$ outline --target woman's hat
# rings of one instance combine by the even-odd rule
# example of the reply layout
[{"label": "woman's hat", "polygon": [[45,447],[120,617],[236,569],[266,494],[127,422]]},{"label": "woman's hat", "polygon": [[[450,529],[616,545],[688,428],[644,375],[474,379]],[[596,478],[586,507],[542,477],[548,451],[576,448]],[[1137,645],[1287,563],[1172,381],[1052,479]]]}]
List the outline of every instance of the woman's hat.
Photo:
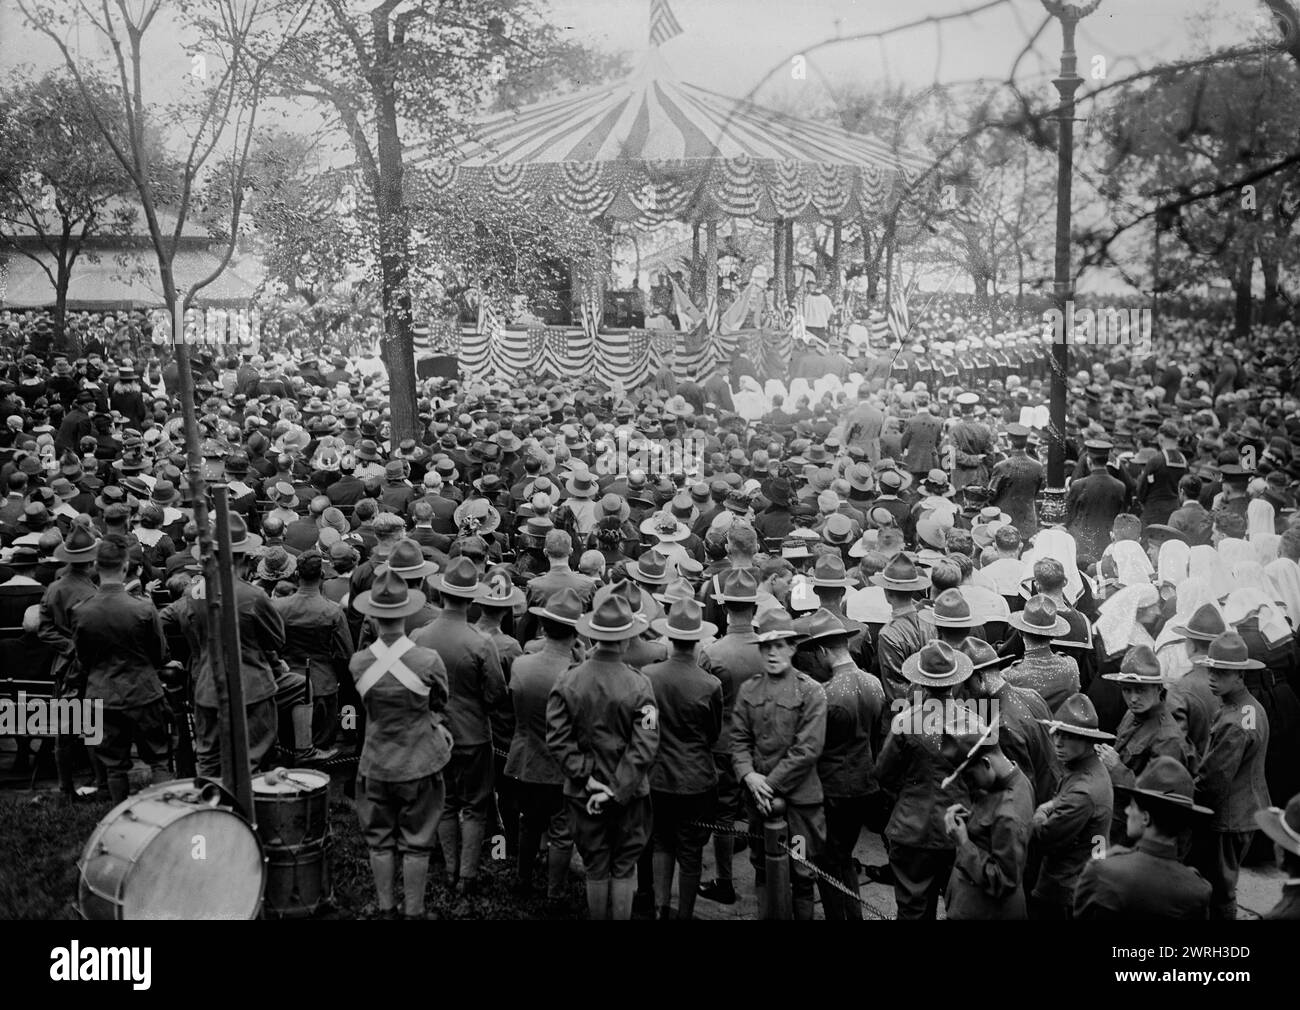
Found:
[{"label": "woman's hat", "polygon": [[693,597],[673,602],[671,611],[668,617],[651,622],[651,626],[655,632],[671,639],[699,641],[715,637],[718,629],[716,625],[703,619],[703,609]]},{"label": "woman's hat", "polygon": [[299,504],[299,499],[292,484],[285,482],[278,482],[273,487],[271,493],[271,499],[277,507],[288,509],[295,509]]},{"label": "woman's hat", "polygon": [[428,577],[438,572],[439,566],[425,557],[419,543],[410,538],[402,538],[393,546],[386,560],[387,567],[405,579],[411,580]]},{"label": "woman's hat", "polygon": [[911,475],[890,467],[880,472],[877,478],[881,490],[888,494],[897,494],[911,485]]},{"label": "woman's hat", "polygon": [[642,615],[634,614],[630,605],[623,596],[611,593],[606,595],[599,603],[591,614],[580,617],[576,624],[579,634],[591,640],[615,642],[633,638],[643,633],[649,626],[649,621]]},{"label": "woman's hat", "polygon": [[1201,641],[1212,642],[1226,631],[1227,627],[1222,614],[1217,607],[1210,603],[1205,603],[1198,607],[1186,625],[1174,626],[1172,630],[1186,638]]},{"label": "woman's hat", "polygon": [[369,439],[363,439],[357,445],[354,451],[354,455],[357,460],[376,462],[381,460],[376,442]]},{"label": "woman's hat", "polygon": [[600,505],[602,513],[607,516],[616,516],[622,521],[626,521],[630,515],[630,507],[624,499],[614,494],[606,494],[601,498]]},{"label": "woman's hat", "polygon": [[626,568],[629,578],[642,582],[654,585],[663,585],[668,583],[669,577],[667,570],[667,558],[655,551],[646,551],[639,559],[627,563]]},{"label": "woman's hat", "polygon": [[384,567],[377,574],[369,591],[361,593],[352,605],[364,615],[386,619],[404,618],[416,613],[425,606],[426,600],[424,593],[409,588],[405,580],[390,568]]},{"label": "woman's hat", "polygon": [[565,488],[569,495],[574,497],[588,499],[593,497],[598,493],[599,489],[596,478],[584,467],[572,470],[565,482]]},{"label": "woman's hat", "polygon": [[495,531],[500,526],[501,518],[499,511],[485,499],[477,498],[462,502],[454,511],[453,520],[459,530],[464,528],[467,523],[474,524],[472,532],[483,537]]},{"label": "woman's hat", "polygon": [[505,572],[499,571],[491,576],[473,599],[481,606],[505,609],[512,609],[526,601],[526,597],[523,591],[514,585],[509,576]]},{"label": "woman's hat", "polygon": [[528,608],[530,614],[572,626],[576,625],[584,611],[583,600],[576,590],[570,587],[559,590],[553,593],[544,605],[532,606]]},{"label": "woman's hat", "polygon": [[[1197,805],[1193,802],[1194,792],[1194,782],[1191,774],[1176,758],[1160,756],[1152,760],[1137,778],[1134,786],[1115,785],[1115,794],[1127,794],[1131,796],[1142,796],[1146,801],[1155,800],[1171,808],[1201,815],[1209,815],[1214,812],[1209,808]],[[1116,803],[1117,812],[1120,806]]]},{"label": "woman's hat", "polygon": [[952,485],[948,475],[945,471],[938,469],[931,469],[923,480],[923,487],[928,493],[951,498],[956,494],[956,489]]},{"label": "woman's hat", "polygon": [[1254,816],[1260,829],[1274,842],[1293,854],[1300,855],[1300,793],[1290,799],[1285,808],[1271,807],[1257,811]]},{"label": "woman's hat", "polygon": [[964,682],[971,674],[973,669],[971,660],[965,654],[938,640],[931,640],[920,651],[905,659],[902,669],[903,676],[910,682],[925,686],[940,687],[952,686]]},{"label": "woman's hat", "polygon": [[98,548],[99,540],[89,528],[78,524],[74,524],[65,540],[52,552],[55,560],[66,563],[83,563],[95,560]]},{"label": "woman's hat", "polygon": [[1091,700],[1083,693],[1075,693],[1065,700],[1051,719],[1042,719],[1036,720],[1049,728],[1049,732],[1066,734],[1101,740],[1115,740],[1115,735],[1099,730],[1097,712]]},{"label": "woman's hat", "polygon": [[151,502],[165,507],[180,502],[181,496],[179,491],[172,482],[165,480],[157,480],[149,497]]},{"label": "woman's hat", "polygon": [[1008,624],[1024,633],[1040,637],[1055,638],[1067,634],[1070,629],[1069,622],[1058,615],[1056,602],[1049,597],[1041,594],[1032,597],[1026,602],[1022,611],[1011,614]]},{"label": "woman's hat", "polygon": [[449,561],[446,571],[439,575],[432,575],[431,583],[441,594],[464,598],[473,598],[477,596],[482,586],[478,578],[478,571],[473,561],[463,555]]},{"label": "woman's hat", "polygon": [[928,588],[931,584],[929,576],[918,571],[914,562],[904,554],[900,554],[891,560],[884,570],[870,577],[872,584],[890,590],[902,592],[907,591],[920,591]]},{"label": "woman's hat", "polygon": [[256,579],[270,581],[290,580],[296,571],[297,565],[296,559],[282,547],[273,547],[265,552],[260,559],[256,571]]},{"label": "woman's hat", "polygon": [[1262,669],[1266,664],[1248,657],[1248,648],[1243,638],[1235,631],[1229,630],[1215,638],[1211,643],[1205,665],[1215,669],[1244,670]]},{"label": "woman's hat", "polygon": [[640,525],[641,532],[657,537],[660,542],[675,542],[687,539],[691,535],[690,530],[686,525],[678,521],[672,514],[665,512],[659,512],[645,519]]},{"label": "woman's hat", "polygon": [[1150,646],[1142,644],[1130,648],[1124,655],[1119,673],[1103,674],[1104,679],[1132,684],[1164,685],[1164,679],[1159,663],[1154,652]]}]

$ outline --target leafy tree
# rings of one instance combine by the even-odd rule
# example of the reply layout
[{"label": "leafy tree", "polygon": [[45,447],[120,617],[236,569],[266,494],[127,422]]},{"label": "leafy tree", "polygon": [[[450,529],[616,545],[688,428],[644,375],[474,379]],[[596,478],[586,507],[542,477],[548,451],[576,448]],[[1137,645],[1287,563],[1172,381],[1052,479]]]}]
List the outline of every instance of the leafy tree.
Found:
[{"label": "leafy tree", "polygon": [[125,198],[131,190],[130,179],[100,132],[86,102],[91,102],[99,119],[121,130],[121,111],[114,108],[111,92],[100,82],[90,81],[86,98],[69,75],[50,72],[35,80],[30,68],[15,69],[0,94],[0,245],[37,263],[48,278],[54,295],[55,344],[63,345],[69,283],[77,259],[98,260],[91,238],[126,234],[136,219],[135,209]]}]

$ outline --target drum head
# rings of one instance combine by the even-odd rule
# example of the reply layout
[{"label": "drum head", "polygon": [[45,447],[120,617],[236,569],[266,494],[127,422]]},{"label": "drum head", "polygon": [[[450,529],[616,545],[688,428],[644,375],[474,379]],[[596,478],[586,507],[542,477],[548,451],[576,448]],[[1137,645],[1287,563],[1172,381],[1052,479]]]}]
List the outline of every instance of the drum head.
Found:
[{"label": "drum head", "polygon": [[290,769],[275,773],[266,773],[256,776],[252,782],[252,790],[256,795],[282,795],[289,796],[328,788],[330,783],[329,775],[314,770],[304,769]]},{"label": "drum head", "polygon": [[256,916],[262,893],[265,871],[258,836],[240,816],[221,808],[199,808],[165,826],[140,855],[122,890],[122,919],[225,919],[248,920]]}]

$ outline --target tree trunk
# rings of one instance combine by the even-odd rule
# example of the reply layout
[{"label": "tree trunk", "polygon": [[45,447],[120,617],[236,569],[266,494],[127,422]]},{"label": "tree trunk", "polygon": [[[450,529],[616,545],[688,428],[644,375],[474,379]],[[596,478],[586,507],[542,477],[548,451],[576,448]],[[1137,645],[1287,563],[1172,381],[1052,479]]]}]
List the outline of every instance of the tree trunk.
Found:
[{"label": "tree trunk", "polygon": [[1271,325],[1277,322],[1279,317],[1279,283],[1280,265],[1276,256],[1272,253],[1261,253],[1260,260],[1264,283],[1264,296],[1261,312],[1261,322],[1266,325]]},{"label": "tree trunk", "polygon": [[381,353],[388,371],[391,414],[391,442],[394,446],[404,439],[417,438],[421,435],[417,407],[408,258],[409,228],[404,204],[402,149],[398,131],[396,100],[391,87],[380,99],[377,121],[379,192],[374,195],[378,213],[380,233],[381,303],[383,311],[385,336]]},{"label": "tree trunk", "polygon": [[56,267],[56,276],[54,314],[54,349],[62,351],[78,351],[81,349],[71,347],[69,338],[66,332],[66,310],[67,296],[70,285],[71,266],[61,258]]},{"label": "tree trunk", "polygon": [[1249,337],[1251,331],[1252,301],[1252,285],[1254,260],[1253,255],[1243,255],[1239,264],[1236,277],[1233,283],[1235,296],[1234,303],[1234,336],[1239,337]]}]

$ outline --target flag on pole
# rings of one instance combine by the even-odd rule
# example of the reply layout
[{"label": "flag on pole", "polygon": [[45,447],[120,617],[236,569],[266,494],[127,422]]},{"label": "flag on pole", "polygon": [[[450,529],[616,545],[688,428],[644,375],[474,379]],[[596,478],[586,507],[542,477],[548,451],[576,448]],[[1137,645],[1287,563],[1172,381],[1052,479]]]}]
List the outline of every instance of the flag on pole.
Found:
[{"label": "flag on pole", "polygon": [[888,312],[888,325],[894,340],[900,344],[904,343],[910,328],[910,322],[907,304],[907,294],[900,290],[896,290]]},{"label": "flag on pole", "polygon": [[676,36],[682,34],[683,30],[668,5],[667,0],[651,0],[649,41],[651,47],[656,47]]}]

